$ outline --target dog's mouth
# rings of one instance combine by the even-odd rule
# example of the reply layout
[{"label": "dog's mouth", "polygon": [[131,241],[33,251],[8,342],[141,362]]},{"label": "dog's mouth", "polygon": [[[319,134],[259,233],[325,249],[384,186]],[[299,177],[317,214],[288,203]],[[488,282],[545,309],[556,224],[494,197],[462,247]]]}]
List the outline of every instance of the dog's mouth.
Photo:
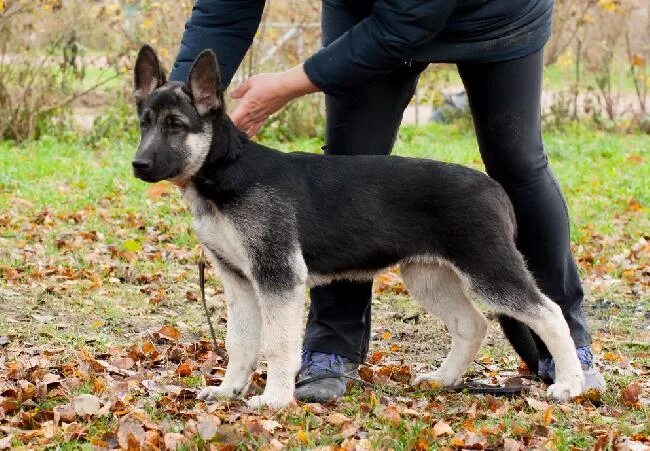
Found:
[{"label": "dog's mouth", "polygon": [[167,174],[164,175],[154,174],[149,171],[146,171],[135,169],[133,171],[135,177],[145,182],[150,183],[155,183],[164,180],[170,180],[174,178],[179,175],[181,171],[178,169],[173,170]]}]

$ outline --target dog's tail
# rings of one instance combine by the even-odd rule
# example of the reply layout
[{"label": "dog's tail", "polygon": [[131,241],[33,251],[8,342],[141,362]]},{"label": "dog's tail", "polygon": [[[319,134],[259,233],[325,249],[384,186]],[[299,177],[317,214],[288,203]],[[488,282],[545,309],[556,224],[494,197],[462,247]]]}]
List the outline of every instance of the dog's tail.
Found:
[{"label": "dog's tail", "polygon": [[496,199],[500,206],[507,214],[509,219],[508,224],[510,228],[511,235],[515,241],[517,237],[517,222],[516,217],[514,212],[514,208],[507,193],[502,189],[498,189]]},{"label": "dog's tail", "polygon": [[[510,317],[499,315],[499,321],[504,334],[517,353],[526,364],[528,368],[533,374],[537,374],[538,370],[540,355],[539,347],[546,347],[543,343],[528,326]],[[497,200],[500,205],[507,213],[509,219],[508,223],[513,240],[517,239],[517,222],[513,206],[505,190],[500,190]]]}]

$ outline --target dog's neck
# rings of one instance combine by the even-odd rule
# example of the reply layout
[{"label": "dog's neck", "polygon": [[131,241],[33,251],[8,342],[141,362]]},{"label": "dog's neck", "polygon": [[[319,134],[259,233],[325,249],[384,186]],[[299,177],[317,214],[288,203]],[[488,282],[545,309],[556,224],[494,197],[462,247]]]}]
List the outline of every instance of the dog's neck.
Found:
[{"label": "dog's neck", "polygon": [[215,115],[212,123],[213,135],[210,150],[203,165],[196,174],[192,177],[191,181],[201,192],[215,194],[221,191],[230,189],[228,185],[235,181],[230,177],[223,177],[219,176],[232,169],[240,158],[245,146],[250,143],[248,137],[242,132],[237,129],[225,112],[221,111]]},{"label": "dog's neck", "polygon": [[212,124],[213,130],[212,142],[210,151],[201,170],[210,166],[228,164],[238,159],[245,144],[249,142],[248,138],[243,132],[239,131],[225,112],[220,111],[213,120]]}]

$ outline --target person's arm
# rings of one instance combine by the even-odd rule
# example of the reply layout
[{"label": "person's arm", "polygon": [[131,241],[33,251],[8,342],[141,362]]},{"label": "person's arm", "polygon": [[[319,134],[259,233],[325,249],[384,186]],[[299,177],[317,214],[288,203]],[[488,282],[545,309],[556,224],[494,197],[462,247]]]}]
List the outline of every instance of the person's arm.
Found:
[{"label": "person's arm", "polygon": [[203,50],[212,49],[217,56],[219,63],[223,90],[227,87],[252,42],[259,25],[266,0],[197,0],[185,28],[179,51],[170,76],[170,80],[185,81],[194,60]]},{"label": "person's arm", "polygon": [[336,40],[309,58],[304,64],[304,70],[311,81],[327,94],[342,95],[351,91],[354,87],[386,74],[413,58],[415,48],[432,41],[443,28],[456,4],[456,0],[377,0],[373,7],[372,14],[361,21]]},{"label": "person's arm", "polygon": [[232,115],[233,123],[250,135],[255,134],[269,115],[274,113],[292,99],[312,92],[321,91],[331,95],[340,96],[352,93],[355,87],[387,74],[413,57],[414,48],[432,41],[444,26],[455,6],[457,0],[377,0],[373,7],[372,14],[358,23],[339,38],[312,56],[303,64],[283,73],[263,74],[251,78],[233,92],[233,97],[242,99]]}]

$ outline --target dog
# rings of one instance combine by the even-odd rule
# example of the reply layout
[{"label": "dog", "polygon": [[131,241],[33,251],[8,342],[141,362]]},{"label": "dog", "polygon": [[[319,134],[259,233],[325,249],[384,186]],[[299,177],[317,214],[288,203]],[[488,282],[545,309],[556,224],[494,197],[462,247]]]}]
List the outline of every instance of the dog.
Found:
[{"label": "dog", "polygon": [[397,264],[410,293],[425,310],[441,317],[452,336],[451,350],[439,369],[416,377],[415,385],[427,380],[445,386],[457,383],[476,355],[486,334],[487,320],[471,301],[471,294],[483,299],[490,309],[526,324],[544,341],[556,363],[556,380],[548,389],[549,397],[563,401],[583,392],[584,378],[569,330],[559,306],[540,292],[515,245],[516,223],[510,202],[502,186],[481,172],[456,164],[392,156],[328,156],[303,153],[285,153],[254,143],[234,126],[226,114],[216,54],[207,50],[195,59],[186,82],[167,82],[154,49],[145,45],[139,52],[134,70],[134,96],[141,129],[141,139],[132,164],[135,176],[147,182],[170,181],[179,186],[193,216],[196,234],[224,287],[227,306],[226,348],[230,359],[221,386],[204,388],[197,397],[205,400],[234,398],[245,392],[262,353],[269,365],[265,392],[248,400],[248,407],[282,408],[293,402],[295,377],[299,370],[305,293],[307,288],[341,279],[368,281],[385,268]]}]

